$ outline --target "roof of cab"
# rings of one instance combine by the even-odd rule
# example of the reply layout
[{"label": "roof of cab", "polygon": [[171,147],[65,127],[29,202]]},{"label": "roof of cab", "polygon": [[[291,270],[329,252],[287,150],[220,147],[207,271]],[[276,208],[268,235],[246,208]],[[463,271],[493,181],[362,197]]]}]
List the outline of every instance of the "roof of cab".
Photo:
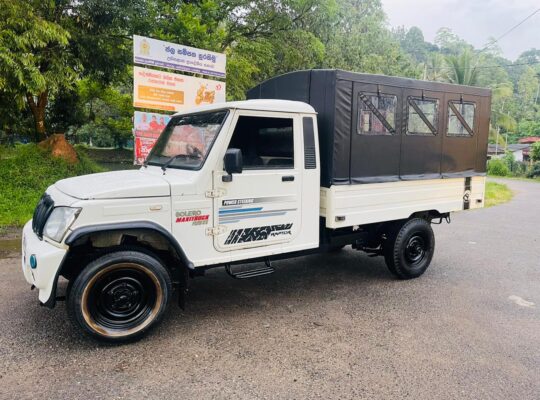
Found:
[{"label": "roof of cab", "polygon": [[270,111],[296,113],[307,113],[316,114],[316,112],[312,106],[303,102],[285,100],[263,99],[258,99],[254,100],[249,100],[211,104],[189,109],[175,114],[176,115],[180,115],[190,113],[226,109],[237,109],[261,111]]}]

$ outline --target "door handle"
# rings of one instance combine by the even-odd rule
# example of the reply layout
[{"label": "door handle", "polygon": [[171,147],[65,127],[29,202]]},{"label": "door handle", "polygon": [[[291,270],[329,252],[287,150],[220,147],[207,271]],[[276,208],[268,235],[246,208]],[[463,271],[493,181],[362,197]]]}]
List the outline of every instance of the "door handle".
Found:
[{"label": "door handle", "polygon": [[289,176],[282,176],[282,181],[285,182],[290,182],[294,181],[295,177],[291,175]]}]

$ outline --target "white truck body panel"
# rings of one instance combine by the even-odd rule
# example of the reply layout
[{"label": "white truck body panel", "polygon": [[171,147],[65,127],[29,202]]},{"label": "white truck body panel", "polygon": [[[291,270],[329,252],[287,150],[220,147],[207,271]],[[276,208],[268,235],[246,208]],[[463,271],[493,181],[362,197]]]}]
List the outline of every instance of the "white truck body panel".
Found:
[{"label": "white truck body panel", "polygon": [[415,212],[435,210],[442,213],[464,210],[464,196],[468,196],[470,209],[484,207],[485,177],[476,176],[471,178],[471,188],[468,192],[465,187],[465,178],[402,181],[381,183],[350,185],[338,185],[327,188],[321,188],[321,195],[320,216],[326,218],[326,226],[332,229],[408,218]]}]

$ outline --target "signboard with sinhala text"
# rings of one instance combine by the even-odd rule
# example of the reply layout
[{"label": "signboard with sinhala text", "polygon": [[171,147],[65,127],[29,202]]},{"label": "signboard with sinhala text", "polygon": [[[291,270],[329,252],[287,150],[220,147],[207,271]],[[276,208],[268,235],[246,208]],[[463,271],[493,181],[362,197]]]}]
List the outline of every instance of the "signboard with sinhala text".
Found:
[{"label": "signboard with sinhala text", "polygon": [[[225,102],[225,82],[134,66],[133,72],[134,78],[134,90],[133,103],[134,107],[174,112],[181,111],[201,105]],[[226,74],[226,58],[225,54],[218,53],[140,36],[133,35],[133,63],[184,71],[224,78]],[[170,119],[168,115],[136,111],[134,117],[134,164],[142,164]]]},{"label": "signboard with sinhala text", "polygon": [[196,73],[224,78],[226,74],[226,54],[213,52],[145,37],[133,35],[134,51],[134,63]]},{"label": "signboard with sinhala text", "polygon": [[225,83],[223,82],[149,69],[138,67],[134,67],[134,107],[162,110],[167,111],[179,111],[184,110],[202,105],[225,102]]}]

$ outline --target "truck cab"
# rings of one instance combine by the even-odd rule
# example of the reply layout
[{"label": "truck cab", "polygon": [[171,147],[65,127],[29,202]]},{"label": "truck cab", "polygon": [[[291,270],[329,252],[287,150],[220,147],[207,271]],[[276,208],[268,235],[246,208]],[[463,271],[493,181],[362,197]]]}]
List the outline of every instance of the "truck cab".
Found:
[{"label": "truck cab", "polygon": [[[448,220],[451,212],[483,206],[485,174],[466,171],[464,175],[434,176],[372,179],[359,182],[338,177],[338,170],[346,165],[346,174],[353,175],[355,158],[366,157],[378,148],[374,145],[362,147],[366,154],[354,153],[353,129],[348,135],[336,134],[324,108],[316,109],[306,101],[271,99],[254,99],[201,107],[173,116],[140,170],[110,172],[64,179],[49,187],[37,206],[32,219],[23,228],[22,268],[26,281],[39,290],[39,301],[52,308],[59,298],[58,282],[61,276],[68,280],[65,297],[69,318],[83,332],[99,340],[118,342],[138,339],[160,321],[176,290],[180,306],[184,305],[190,278],[203,275],[208,268],[223,267],[233,278],[242,279],[273,273],[272,261],[311,253],[337,251],[346,246],[384,257],[390,272],[400,279],[415,278],[423,274],[431,262],[435,243],[430,222]],[[380,129],[393,129],[396,136],[388,137],[390,146],[400,145],[405,122],[394,116],[379,92],[358,106],[358,125],[386,118]],[[437,119],[442,135],[448,115]],[[479,137],[484,126],[471,123]],[[457,123],[467,123],[466,116],[458,115]],[[363,111],[370,112],[370,121],[364,117]],[[427,116],[422,116],[418,123],[426,122]],[[411,105],[417,113],[423,111]]]}]

